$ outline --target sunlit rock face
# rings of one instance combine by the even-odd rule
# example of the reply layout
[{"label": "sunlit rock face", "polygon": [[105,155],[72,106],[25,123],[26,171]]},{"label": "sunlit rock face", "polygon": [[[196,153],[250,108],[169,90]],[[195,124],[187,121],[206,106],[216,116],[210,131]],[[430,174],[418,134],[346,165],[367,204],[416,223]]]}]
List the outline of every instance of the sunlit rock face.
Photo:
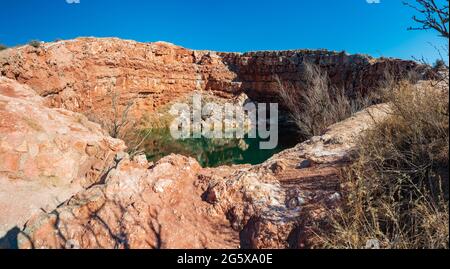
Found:
[{"label": "sunlit rock face", "polygon": [[176,155],[171,155],[162,159],[154,165],[124,158],[118,164],[107,176],[104,184],[100,184],[81,192],[49,214],[42,213],[29,221],[23,233],[19,235],[18,246],[22,248],[124,248],[228,248],[239,248],[238,234],[230,228],[224,215],[212,214],[209,205],[201,200],[202,190],[196,176],[201,168],[194,159]]},{"label": "sunlit rock face", "polygon": [[[3,51],[0,57],[0,73],[30,86],[46,99],[51,106],[66,108],[74,111],[90,112],[94,113],[103,109],[110,99],[104,97],[111,91],[119,91],[121,96],[121,104],[125,104],[129,100],[138,97],[139,101],[134,110],[138,115],[146,111],[152,111],[157,107],[196,89],[220,90],[225,87],[232,89],[232,81],[237,77],[215,53],[204,51],[193,51],[167,43],[160,42],[154,43],[140,43],[132,41],[113,39],[80,38],[80,39],[43,44],[38,48],[27,46],[16,49]],[[231,85],[225,86],[226,82]]]},{"label": "sunlit rock face", "polygon": [[83,115],[63,109],[48,108],[44,104],[44,99],[37,94],[27,86],[0,76],[0,216],[0,237],[15,226],[22,226],[31,215],[44,210],[51,210],[83,188],[99,182],[102,174],[111,164],[116,153],[126,149],[123,141],[113,139],[103,133],[99,125],[88,121]]},{"label": "sunlit rock face", "polygon": [[301,75],[304,70],[302,63],[307,62],[318,64],[327,72],[333,85],[344,88],[353,93],[369,91],[378,86],[380,80],[388,70],[395,76],[404,76],[411,70],[423,71],[424,67],[414,62],[395,59],[377,59],[363,55],[349,55],[345,53],[320,50],[271,51],[243,53],[227,53],[190,50],[164,42],[146,43],[110,38],[79,38],[74,40],[45,43],[38,48],[28,46],[2,51],[0,55],[0,74],[30,86],[46,99],[50,105],[84,113],[101,115],[101,111],[111,103],[111,98],[104,98],[112,91],[120,93],[120,104],[124,105],[130,100],[138,100],[133,109],[136,116],[140,116],[186,94],[195,90],[208,91],[227,97],[244,92],[254,101],[274,101],[277,97],[277,78],[296,87],[301,87]]}]

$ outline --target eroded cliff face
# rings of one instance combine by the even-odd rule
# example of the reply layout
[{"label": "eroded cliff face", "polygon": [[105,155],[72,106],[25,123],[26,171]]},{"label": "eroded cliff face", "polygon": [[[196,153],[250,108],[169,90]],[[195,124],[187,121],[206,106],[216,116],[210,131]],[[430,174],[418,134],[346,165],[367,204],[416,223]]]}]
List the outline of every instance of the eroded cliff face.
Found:
[{"label": "eroded cliff face", "polygon": [[365,94],[375,89],[380,86],[380,82],[384,80],[388,71],[392,76],[404,78],[409,72],[414,71],[426,75],[426,67],[419,65],[415,62],[396,59],[384,58],[375,59],[369,56],[360,54],[350,55],[344,52],[336,52],[324,50],[294,50],[290,51],[271,51],[251,52],[242,54],[224,53],[219,53],[223,60],[230,69],[234,71],[237,77],[236,80],[242,83],[240,88],[252,99],[265,102],[273,102],[279,99],[277,92],[279,88],[277,78],[281,83],[290,85],[302,92],[302,76],[305,67],[302,64],[306,62],[315,64],[321,67],[327,74],[333,87],[341,88],[345,89],[348,94]]},{"label": "eroded cliff face", "polygon": [[110,99],[105,97],[109,92],[114,90],[119,92],[123,105],[129,100],[138,97],[138,102],[134,108],[135,112],[153,111],[157,107],[196,89],[200,90],[204,89],[219,90],[223,89],[215,85],[211,85],[210,81],[216,80],[221,82],[223,88],[233,88],[222,84],[233,81],[236,77],[215,53],[189,50],[166,43],[144,43],[115,39],[80,38],[75,40],[44,44],[38,48],[27,46],[2,52],[0,59],[0,71],[2,75],[16,80],[30,86],[46,99],[51,106],[60,107],[82,112],[102,110]]},{"label": "eroded cliff face", "polygon": [[69,110],[94,114],[110,106],[111,98],[105,98],[112,91],[120,92],[122,106],[130,100],[138,100],[133,109],[137,116],[153,111],[160,106],[195,90],[207,90],[226,97],[244,92],[255,101],[274,102],[277,98],[277,77],[283,82],[299,87],[304,61],[318,64],[327,71],[333,84],[339,87],[343,87],[352,93],[364,93],[378,86],[386,71],[390,71],[394,75],[405,76],[407,72],[418,69],[423,72],[424,67],[414,62],[394,59],[375,59],[368,56],[325,51],[298,50],[294,51],[235,53],[221,53],[209,51],[194,51],[163,42],[151,43],[142,43],[111,38],[81,38],[73,40],[42,44],[39,48],[28,46],[2,51],[0,55],[0,74],[30,86],[46,99],[51,106],[65,108]]}]

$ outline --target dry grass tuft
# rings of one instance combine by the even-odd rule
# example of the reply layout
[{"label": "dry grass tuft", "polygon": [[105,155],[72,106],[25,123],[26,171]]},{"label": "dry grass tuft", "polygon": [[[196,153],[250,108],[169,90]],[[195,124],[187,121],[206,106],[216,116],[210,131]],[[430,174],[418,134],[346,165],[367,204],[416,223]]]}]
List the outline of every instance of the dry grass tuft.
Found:
[{"label": "dry grass tuft", "polygon": [[425,248],[449,248],[448,170],[449,158],[449,111],[448,88],[439,90],[430,85],[414,86],[404,81],[394,86],[385,99],[391,104],[392,113],[387,120],[375,124],[374,128],[364,134],[361,138],[358,160],[343,172],[344,207],[330,218],[328,228],[318,233],[320,247],[339,248],[364,248],[369,240],[376,239],[382,248],[420,249]]}]

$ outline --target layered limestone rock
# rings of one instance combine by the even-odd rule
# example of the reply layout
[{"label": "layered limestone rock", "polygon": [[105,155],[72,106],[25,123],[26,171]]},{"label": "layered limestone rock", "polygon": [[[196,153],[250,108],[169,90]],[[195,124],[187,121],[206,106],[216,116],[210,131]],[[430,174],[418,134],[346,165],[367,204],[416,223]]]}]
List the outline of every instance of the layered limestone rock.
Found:
[{"label": "layered limestone rock", "polygon": [[341,123],[331,126],[325,135],[316,137],[280,154],[257,166],[230,166],[202,169],[194,159],[173,155],[164,158],[155,164],[149,164],[144,160],[131,160],[124,158],[107,176],[105,182],[82,191],[52,212],[43,213],[31,219],[19,236],[18,246],[22,248],[235,248],[302,248],[310,246],[315,224],[323,220],[327,212],[339,205],[340,197],[339,168],[347,164],[354,156],[356,138],[376,120],[380,120],[388,114],[388,106],[380,105],[366,110]]},{"label": "layered limestone rock", "polygon": [[343,52],[333,52],[322,50],[313,51],[309,50],[253,52],[240,54],[190,50],[164,42],[146,43],[110,38],[79,38],[74,40],[44,43],[39,47],[25,46],[0,52],[0,74],[31,86],[53,106],[98,115],[106,107],[110,107],[112,91],[120,93],[121,104],[125,105],[131,100],[137,102],[133,109],[138,117],[189,92],[207,90],[226,97],[244,92],[253,100],[273,102],[277,98],[278,80],[300,88],[304,62],[311,62],[319,65],[328,72],[332,85],[343,87],[353,94],[366,92],[378,86],[380,80],[388,70],[393,76],[405,76],[409,71],[416,70],[423,74],[426,68],[412,61],[382,58],[378,59],[363,55],[349,55]]},{"label": "layered limestone rock", "polygon": [[404,78],[413,71],[425,77],[430,76],[428,68],[415,62],[389,58],[374,58],[370,56],[360,54],[350,55],[345,52],[339,52],[323,50],[293,50],[289,51],[270,51],[250,52],[241,54],[231,53],[218,53],[226,64],[236,75],[235,81],[239,81],[241,85],[240,89],[246,92],[251,99],[263,102],[273,102],[278,99],[279,82],[292,86],[302,92],[304,63],[316,64],[329,76],[332,86],[345,89],[349,95],[365,94],[379,87],[381,82],[385,79],[387,73],[396,78]]},{"label": "layered limestone rock", "polygon": [[58,205],[66,200],[82,189],[100,181],[102,176],[112,163],[116,153],[125,150],[124,142],[105,135],[100,126],[87,120],[83,115],[63,109],[48,108],[44,104],[44,100],[28,87],[9,79],[0,76],[0,238],[16,226],[21,227],[32,215],[44,210],[52,210]]}]

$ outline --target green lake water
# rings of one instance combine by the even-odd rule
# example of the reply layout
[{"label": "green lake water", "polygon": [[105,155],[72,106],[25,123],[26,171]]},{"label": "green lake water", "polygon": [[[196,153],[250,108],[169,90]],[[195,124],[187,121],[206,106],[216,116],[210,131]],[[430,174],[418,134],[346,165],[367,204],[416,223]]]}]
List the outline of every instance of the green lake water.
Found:
[{"label": "green lake water", "polygon": [[196,139],[192,138],[184,139],[173,139],[168,129],[152,130],[145,143],[145,153],[149,161],[156,161],[165,156],[172,153],[179,154],[192,157],[198,160],[203,167],[215,167],[223,165],[240,164],[260,164],[275,154],[285,149],[291,148],[300,142],[296,132],[288,129],[284,130],[280,129],[278,145],[275,149],[265,150],[260,149],[260,138],[228,139],[212,139],[202,138]]}]

